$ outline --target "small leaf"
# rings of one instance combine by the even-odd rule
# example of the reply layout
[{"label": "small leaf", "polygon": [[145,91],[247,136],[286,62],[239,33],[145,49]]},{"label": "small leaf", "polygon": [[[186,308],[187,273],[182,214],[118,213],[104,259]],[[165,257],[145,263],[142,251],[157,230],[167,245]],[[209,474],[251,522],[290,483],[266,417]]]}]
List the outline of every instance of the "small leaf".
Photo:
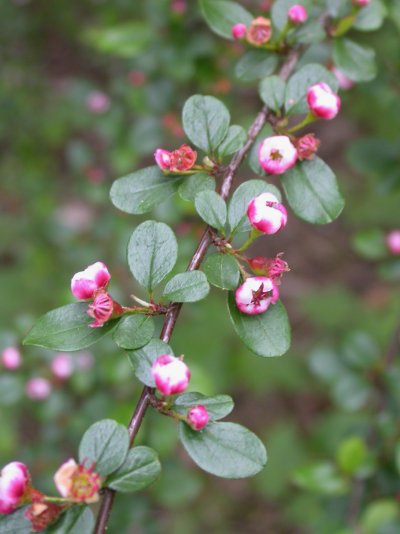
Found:
[{"label": "small leaf", "polygon": [[144,50],[152,40],[152,33],[150,27],[139,22],[130,22],[104,28],[90,28],[84,32],[84,39],[87,43],[101,52],[128,58],[132,58]]},{"label": "small leaf", "polygon": [[279,61],[277,55],[263,50],[251,50],[243,55],[236,65],[235,70],[235,74],[238,79],[245,82],[250,82],[262,79],[270,75],[275,71]]},{"label": "small leaf", "polygon": [[249,231],[251,230],[251,226],[248,220],[247,213],[247,208],[250,201],[257,196],[265,192],[272,192],[281,202],[281,195],[279,191],[276,187],[261,180],[249,180],[239,186],[232,196],[228,209],[228,219],[231,229],[231,233],[237,233]]},{"label": "small leaf", "polygon": [[371,0],[371,2],[366,6],[359,10],[353,28],[354,28],[360,31],[371,31],[379,29],[382,25],[387,14],[387,10],[385,4],[380,0]]},{"label": "small leaf", "polygon": [[118,319],[110,321],[99,328],[94,328],[87,326],[94,320],[87,315],[88,303],[74,303],[58,308],[47,313],[38,319],[22,343],[26,345],[34,345],[54,350],[65,351],[74,351],[83,349],[88,347],[95,343],[113,330],[118,323]]},{"label": "small leaf", "polygon": [[226,136],[228,131],[230,120],[230,115],[228,110],[224,104],[213,96],[192,95],[185,103],[182,114],[183,127],[186,134],[192,143],[208,154],[212,154],[218,147]]},{"label": "small leaf", "polygon": [[217,287],[224,289],[233,290],[238,286],[240,275],[240,271],[236,260],[231,256],[227,254],[222,254],[216,253],[207,257],[203,265],[203,270],[206,275],[209,282]]},{"label": "small leaf", "polygon": [[368,450],[363,439],[358,436],[352,436],[341,442],[336,454],[337,462],[340,468],[344,473],[352,475],[356,473],[367,463],[368,457]]},{"label": "small leaf", "polygon": [[289,203],[296,215],[310,223],[317,224],[326,224],[331,222],[337,218],[341,212],[344,206],[344,201],[339,191],[335,175],[330,168],[320,158],[316,157],[311,161],[305,161],[290,169],[282,176],[282,183]]},{"label": "small leaf", "polygon": [[266,312],[256,315],[247,315],[239,311],[236,305],[234,294],[230,292],[228,300],[229,313],[235,330],[242,341],[251,351],[260,356],[265,357],[281,356],[286,353],[290,346],[291,335],[290,332],[290,327],[286,311],[282,303],[278,302],[268,308]]},{"label": "small leaf", "polygon": [[274,75],[263,79],[259,86],[259,93],[262,100],[267,105],[269,109],[275,112],[279,112],[284,103],[285,97],[285,93],[286,85],[284,81],[279,77]]},{"label": "small leaf", "polygon": [[179,185],[182,181],[182,176],[165,176],[157,166],[145,168],[118,179],[113,183],[110,192],[110,197],[113,204],[119,209],[127,213],[137,215],[146,213],[150,211],[166,200],[176,192]]},{"label": "small leaf", "polygon": [[218,148],[217,153],[218,157],[222,159],[227,156],[236,152],[242,148],[245,143],[247,139],[247,135],[245,129],[238,125],[233,125],[229,127],[226,137]]},{"label": "small leaf", "polygon": [[152,339],[147,345],[138,350],[128,353],[129,359],[134,369],[134,372],[136,376],[141,382],[150,387],[155,387],[155,383],[151,371],[152,364],[157,357],[166,354],[175,355],[169,345],[158,339]]},{"label": "small leaf", "polygon": [[28,508],[26,505],[25,507],[18,509],[11,514],[5,515],[0,515],[0,534],[26,534],[31,532],[31,525],[30,521],[26,519],[24,515]]},{"label": "small leaf", "polygon": [[347,76],[352,80],[356,82],[365,82],[370,81],[376,76],[377,68],[375,60],[375,51],[371,48],[366,46],[362,46],[348,39],[342,38],[344,39],[335,39],[333,50],[333,60],[337,67]]},{"label": "small leaf", "polygon": [[93,513],[91,509],[88,506],[76,505],[66,511],[55,524],[50,526],[45,532],[48,534],[80,534],[85,533],[89,534],[92,533],[95,525]]},{"label": "small leaf", "polygon": [[373,260],[377,260],[387,257],[388,251],[383,231],[376,228],[372,229],[362,230],[353,236],[352,243],[353,247],[357,253],[367,259]]},{"label": "small leaf", "polygon": [[112,474],[110,478],[106,480],[106,485],[116,491],[124,493],[133,492],[141,490],[148,486],[157,479],[161,471],[161,466],[156,452],[151,448],[144,446],[140,446],[130,449],[124,462],[117,471]]},{"label": "small leaf", "polygon": [[130,315],[122,318],[113,334],[113,339],[118,346],[124,349],[129,349],[131,350],[140,348],[148,343],[153,336],[154,332],[154,322],[151,316],[143,315]]},{"label": "small leaf", "polygon": [[203,15],[207,23],[214,32],[219,35],[228,39],[233,39],[231,31],[233,25],[240,23],[247,25],[249,25],[253,19],[253,17],[246,9],[236,2],[221,0],[200,0],[200,7]]},{"label": "small leaf", "polygon": [[310,44],[320,43],[320,42],[325,40],[326,36],[326,32],[321,24],[318,20],[312,19],[301,25],[296,30],[290,37],[289,44],[295,43]]},{"label": "small leaf", "polygon": [[216,420],[224,418],[233,410],[234,404],[232,398],[227,395],[219,395],[211,397],[208,397],[200,393],[194,392],[187,393],[184,393],[178,396],[173,404],[172,409],[182,415],[186,415],[189,409],[200,404],[206,407],[211,420]]},{"label": "small leaf", "polygon": [[107,476],[117,470],[123,463],[127,454],[129,446],[129,435],[127,429],[112,419],[105,419],[90,426],[83,436],[79,446],[79,462],[85,462],[85,466],[90,466],[91,463],[95,462],[95,472],[103,476]]},{"label": "small leaf", "polygon": [[219,423],[211,422],[201,432],[195,431],[184,423],[180,423],[180,439],[185,449],[195,463],[202,469],[214,475],[226,478],[243,478],[257,474],[264,466],[267,460],[266,450],[263,444],[256,435],[240,425],[232,423]]},{"label": "small leaf", "polygon": [[195,207],[197,212],[204,221],[212,227],[220,231],[221,234],[224,235],[227,216],[227,210],[225,202],[215,191],[203,191],[198,194],[195,199]]},{"label": "small leaf", "polygon": [[348,485],[345,479],[340,476],[335,467],[329,463],[321,463],[302,467],[296,470],[293,478],[295,483],[300,487],[306,490],[327,495],[340,495],[348,491]]},{"label": "small leaf", "polygon": [[200,271],[193,271],[178,274],[173,277],[166,285],[162,295],[163,299],[175,302],[196,302],[206,297],[209,292],[209,285],[206,277],[204,273]]},{"label": "small leaf", "polygon": [[285,102],[285,109],[288,114],[307,113],[309,110],[306,100],[306,96],[308,88],[313,85],[322,82],[326,83],[335,93],[338,89],[338,83],[336,77],[330,72],[322,66],[318,64],[307,64],[290,77],[286,87]]},{"label": "small leaf", "polygon": [[170,227],[163,223],[152,221],[145,221],[136,228],[131,237],[128,246],[128,261],[131,272],[138,282],[150,292],[160,283],[173,268],[177,259],[178,248],[176,239],[174,234]]},{"label": "small leaf", "polygon": [[187,201],[194,202],[196,195],[202,191],[212,190],[214,191],[216,186],[215,177],[210,176],[206,173],[198,173],[188,177],[184,179],[178,190],[179,194],[182,199]]}]

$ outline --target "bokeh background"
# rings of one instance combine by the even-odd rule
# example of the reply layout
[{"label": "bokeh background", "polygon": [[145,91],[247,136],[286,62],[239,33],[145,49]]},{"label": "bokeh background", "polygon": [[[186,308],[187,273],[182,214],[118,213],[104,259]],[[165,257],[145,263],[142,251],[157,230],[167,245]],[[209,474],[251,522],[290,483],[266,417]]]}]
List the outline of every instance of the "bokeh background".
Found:
[{"label": "bokeh background", "polygon": [[[181,534],[202,532],[262,534],[394,534],[400,532],[400,432],[399,297],[400,259],[388,251],[384,235],[400,226],[400,57],[399,52],[400,4],[395,0],[386,2],[390,17],[380,30],[361,38],[377,50],[379,73],[376,80],[344,92],[341,115],[332,123],[318,124],[314,130],[322,141],[320,153],[337,173],[347,206],[339,220],[323,228],[298,221],[293,214],[284,232],[254,245],[253,252],[270,256],[283,251],[292,271],[283,279],[282,294],[293,328],[293,345],[287,356],[266,360],[248,353],[233,332],[227,315],[225,295],[215,289],[205,302],[185,306],[172,340],[175,353],[184,353],[192,371],[192,391],[232,394],[237,405],[231,419],[255,430],[267,445],[269,461],[263,473],[246,481],[222,481],[199,471],[180,448],[174,423],[154,413],[147,416],[138,440],[158,450],[164,468],[161,478],[145,493],[117,497],[110,533]],[[66,378],[57,377],[51,367],[56,354],[39,348],[21,346],[21,340],[39,314],[72,301],[69,286],[72,274],[101,258],[112,272],[111,293],[127,305],[130,293],[141,295],[127,268],[124,251],[131,232],[142,219],[117,212],[107,197],[113,179],[151,163],[155,147],[174,148],[185,141],[179,115],[185,99],[194,93],[214,94],[229,106],[235,123],[249,125],[260,105],[254,85],[236,80],[234,66],[242,51],[241,45],[226,42],[212,34],[200,16],[196,2],[161,0],[80,0],[2,0],[0,7],[1,72],[0,77],[1,270],[0,351],[12,346],[21,351],[22,365],[14,371],[0,365],[0,465],[18,458],[29,465],[39,489],[55,493],[51,475],[64,460],[75,455],[81,434],[92,423],[107,416],[127,424],[140,388],[124,355],[107,339],[84,353],[71,353],[72,374]],[[180,239],[180,267],[185,266],[203,229],[190,204],[175,198],[160,206],[152,216],[173,226]],[[45,399],[33,399],[27,381],[38,376],[48,380],[52,390]],[[262,13],[269,2],[243,1],[254,13]],[[238,178],[244,180],[254,176],[245,164]],[[322,58],[325,51],[320,48],[312,53]]]}]

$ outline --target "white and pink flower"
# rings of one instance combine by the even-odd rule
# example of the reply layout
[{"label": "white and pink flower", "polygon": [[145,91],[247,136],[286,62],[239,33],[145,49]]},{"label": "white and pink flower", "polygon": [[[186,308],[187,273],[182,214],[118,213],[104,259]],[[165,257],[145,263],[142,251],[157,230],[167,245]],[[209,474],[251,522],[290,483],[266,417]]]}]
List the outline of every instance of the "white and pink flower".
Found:
[{"label": "white and pink flower", "polygon": [[30,488],[30,475],[27,467],[22,462],[11,462],[2,469],[0,475],[0,514],[10,514],[21,505],[24,503],[24,499]]},{"label": "white and pink flower", "polygon": [[187,416],[187,420],[190,425],[194,430],[199,431],[203,429],[207,425],[209,421],[209,415],[207,409],[202,405],[198,405],[188,410]]},{"label": "white and pink flower", "polygon": [[292,167],[297,162],[297,151],[288,136],[272,136],[263,140],[259,147],[258,153],[258,157],[260,165],[267,174],[282,174]]},{"label": "white and pink flower", "polygon": [[300,4],[296,4],[289,8],[288,13],[288,18],[291,23],[295,25],[301,24],[305,22],[307,20],[308,16],[306,8],[302,5]]},{"label": "white and pink flower", "polygon": [[268,309],[271,304],[275,304],[279,298],[279,289],[272,279],[264,276],[248,277],[236,290],[235,295],[236,304],[239,310],[244,313],[250,315],[254,315],[263,313]]},{"label": "white and pink flower", "polygon": [[386,243],[389,250],[393,255],[400,255],[400,230],[393,230],[387,234],[386,237]]},{"label": "white and pink flower", "polygon": [[4,348],[1,354],[0,360],[5,369],[12,370],[18,369],[21,366],[22,362],[21,354],[18,348],[11,346]]},{"label": "white and pink flower", "polygon": [[35,377],[29,380],[28,380],[25,386],[25,390],[26,394],[30,399],[35,400],[44,400],[49,397],[52,389],[51,383],[46,379],[42,377]]},{"label": "white and pink flower", "polygon": [[231,31],[232,35],[235,40],[240,40],[245,38],[246,37],[247,29],[246,25],[242,23],[238,23],[234,25],[233,25],[231,29]]},{"label": "white and pink flower", "polygon": [[111,278],[110,274],[106,266],[103,262],[99,261],[89,266],[83,271],[79,272],[74,275],[71,281],[71,289],[72,293],[77,299],[86,300],[93,298],[95,292],[101,289],[106,288]]},{"label": "white and pink flower", "polygon": [[312,114],[317,117],[327,120],[333,119],[339,112],[341,105],[340,97],[332,91],[328,84],[321,82],[310,87],[307,91],[307,103]]},{"label": "white and pink flower", "polygon": [[88,468],[81,464],[77,464],[73,458],[62,464],[54,476],[54,482],[61,496],[73,502],[83,503],[93,503],[99,501],[99,491],[102,485],[102,480],[99,474],[94,471],[94,465]]},{"label": "white and pink flower", "polygon": [[164,395],[170,395],[180,393],[186,390],[190,379],[190,371],[187,365],[180,359],[168,354],[166,354],[158,357],[153,364],[151,370],[157,389]]},{"label": "white and pink flower", "polygon": [[287,224],[287,213],[286,209],[278,200],[276,196],[269,192],[265,192],[252,199],[248,205],[247,210],[247,216],[252,227],[265,234],[271,235],[276,233]]}]

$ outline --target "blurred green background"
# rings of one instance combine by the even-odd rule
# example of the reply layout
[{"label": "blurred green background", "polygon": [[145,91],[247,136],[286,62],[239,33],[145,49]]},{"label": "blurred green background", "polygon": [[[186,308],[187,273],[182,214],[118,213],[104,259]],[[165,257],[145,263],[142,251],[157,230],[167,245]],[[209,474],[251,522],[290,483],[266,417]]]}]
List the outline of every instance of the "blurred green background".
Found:
[{"label": "blurred green background", "polygon": [[[362,38],[377,49],[378,79],[344,93],[342,113],[333,123],[318,124],[314,130],[322,141],[320,153],[337,173],[348,206],[338,221],[325,227],[311,226],[292,217],[284,232],[254,246],[254,253],[270,256],[283,251],[292,271],[283,279],[282,294],[294,330],[291,352],[278,359],[266,360],[248,353],[234,334],[227,315],[225,295],[214,289],[207,301],[185,307],[171,342],[176,354],[184,353],[192,371],[191,391],[231,394],[237,404],[231,420],[241,422],[258,433],[266,444],[270,459],[264,472],[250,480],[224,481],[199,472],[178,445],[175,423],[154,413],[147,416],[138,440],[158,450],[164,468],[161,478],[145,493],[118,497],[110,526],[110,533],[181,534],[202,532],[264,534],[394,534],[400,532],[400,445],[399,300],[400,258],[389,255],[383,236],[400,225],[400,57],[399,53],[400,5],[396,0],[386,3],[390,15],[383,28]],[[94,261],[104,260],[112,274],[111,293],[126,305],[132,292],[141,296],[124,260],[127,238],[141,219],[118,212],[107,199],[111,181],[153,161],[152,153],[156,147],[174,148],[185,141],[180,125],[180,111],[186,98],[194,93],[214,94],[229,106],[235,123],[249,125],[260,105],[254,85],[235,81],[234,66],[243,51],[240,45],[225,42],[211,33],[200,16],[196,2],[160,0],[87,0],[83,1],[3,0],[0,6],[1,77],[0,90],[1,197],[1,309],[0,350],[13,345],[21,349],[23,364],[15,371],[0,368],[0,466],[17,458],[29,465],[39,489],[55,493],[51,475],[64,460],[75,455],[80,436],[91,423],[108,416],[127,424],[140,388],[125,357],[110,340],[94,346],[89,354],[71,354],[75,372],[65,381],[55,377],[50,368],[54,353],[33,347],[20,347],[21,340],[39,314],[72,301],[69,286],[72,275]],[[184,268],[203,229],[190,204],[176,198],[160,206],[152,216],[173,226],[180,239],[180,266]],[[40,376],[50,380],[53,389],[47,400],[30,400],[25,393],[27,379]],[[262,12],[266,2],[247,1],[254,14]],[[254,176],[244,164],[239,180]]]}]

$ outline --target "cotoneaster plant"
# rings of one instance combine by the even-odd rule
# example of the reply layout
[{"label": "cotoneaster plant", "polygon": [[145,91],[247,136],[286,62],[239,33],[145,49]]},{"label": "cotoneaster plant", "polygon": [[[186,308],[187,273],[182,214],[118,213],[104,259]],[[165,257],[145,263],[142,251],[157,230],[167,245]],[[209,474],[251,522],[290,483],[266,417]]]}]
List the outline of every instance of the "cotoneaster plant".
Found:
[{"label": "cotoneaster plant", "polygon": [[[262,105],[248,131],[233,123],[226,105],[211,95],[194,95],[183,105],[182,124],[188,142],[172,150],[154,146],[155,164],[114,181],[110,197],[116,208],[133,215],[143,215],[174,194],[193,204],[198,215],[205,223],[204,233],[185,272],[174,272],[180,248],[173,230],[162,222],[147,220],[135,228],[128,244],[128,264],[133,276],[147,294],[147,299],[125,297],[125,303],[116,302],[107,288],[112,274],[98,257],[71,278],[71,292],[78,301],[51,311],[39,319],[27,336],[24,343],[66,352],[81,350],[109,335],[131,361],[134,374],[144,388],[127,427],[109,419],[94,423],[83,436],[76,459],[65,459],[53,478],[60,496],[46,496],[34,487],[26,465],[13,461],[3,468],[0,480],[0,532],[105,532],[117,492],[138,492],[158,478],[161,468],[156,451],[146,446],[135,446],[135,439],[148,408],[178,422],[181,443],[194,462],[202,469],[219,477],[240,478],[254,475],[266,466],[266,447],[254,433],[237,423],[219,422],[233,410],[233,400],[227,394],[208,397],[199,392],[186,392],[190,379],[191,354],[176,355],[169,343],[183,304],[206,299],[211,284],[227,292],[228,310],[235,331],[248,348],[261,357],[282,356],[290,347],[290,326],[284,306],[279,299],[279,286],[289,265],[280,257],[249,257],[245,252],[255,239],[267,240],[269,235],[282,231],[289,232],[297,217],[313,224],[327,224],[337,218],[345,205],[332,170],[317,155],[320,142],[313,133],[301,131],[318,119],[332,120],[340,111],[339,85],[372,80],[376,70],[373,50],[346,37],[348,31],[376,29],[376,12],[369,10],[368,1],[315,2],[306,0],[300,4],[287,0],[274,1],[270,13],[253,16],[241,4],[223,0],[199,0],[201,11],[212,30],[222,37],[241,41],[244,52],[235,69],[238,79],[257,82]],[[322,44],[328,52],[322,64],[307,61],[309,49]],[[247,180],[242,165],[246,158],[259,178]],[[154,316],[164,316],[161,332],[155,332]],[[89,506],[102,499],[96,521]],[[277,176],[283,191],[270,183],[270,177]],[[44,384],[31,389],[44,396]],[[274,135],[262,134],[267,123]],[[240,172],[242,184],[234,187]],[[17,364],[11,353],[9,366]],[[65,361],[57,365],[65,372]]]}]

